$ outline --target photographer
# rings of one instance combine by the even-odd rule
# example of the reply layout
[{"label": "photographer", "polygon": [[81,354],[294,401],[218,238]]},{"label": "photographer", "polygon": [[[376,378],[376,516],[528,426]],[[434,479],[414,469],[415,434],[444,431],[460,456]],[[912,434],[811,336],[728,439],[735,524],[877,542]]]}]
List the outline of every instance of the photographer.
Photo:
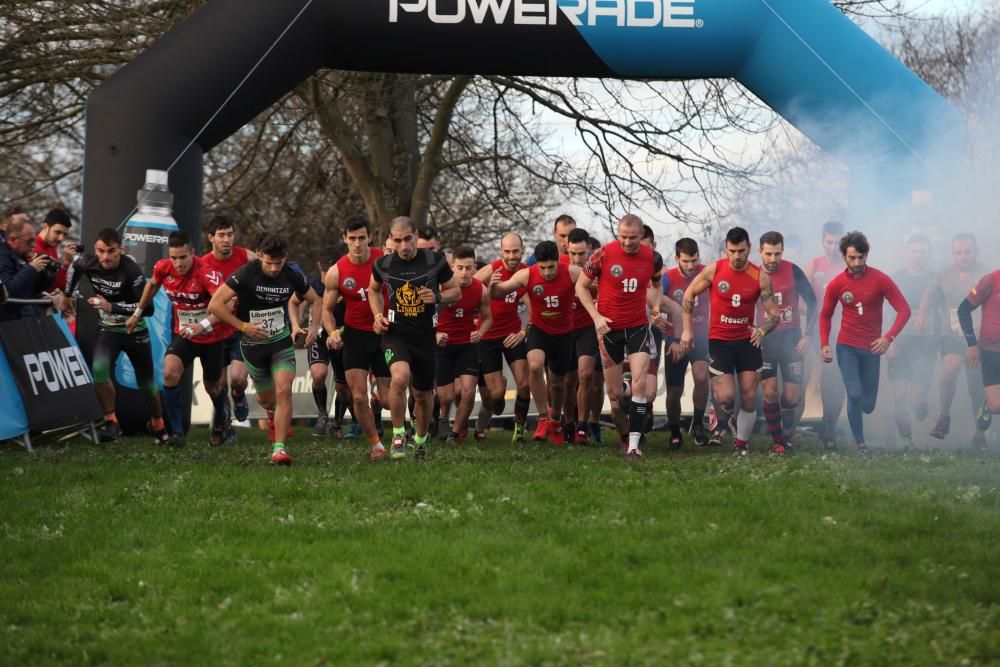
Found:
[{"label": "photographer", "polygon": [[[66,211],[57,208],[49,211],[43,220],[41,230],[35,240],[34,251],[40,254],[45,254],[61,263],[56,276],[52,291],[61,291],[65,286],[67,269],[74,260],[78,246],[75,244],[65,243],[68,232],[72,224],[70,217]],[[60,257],[60,246],[64,246]]]},{"label": "photographer", "polygon": [[[8,224],[5,243],[0,244],[0,280],[11,299],[40,299],[45,291],[51,288],[61,264],[44,254],[35,254],[32,249],[35,239],[35,229],[31,223],[23,220],[16,220]],[[0,307],[0,322],[44,315],[44,306],[6,303]]]}]

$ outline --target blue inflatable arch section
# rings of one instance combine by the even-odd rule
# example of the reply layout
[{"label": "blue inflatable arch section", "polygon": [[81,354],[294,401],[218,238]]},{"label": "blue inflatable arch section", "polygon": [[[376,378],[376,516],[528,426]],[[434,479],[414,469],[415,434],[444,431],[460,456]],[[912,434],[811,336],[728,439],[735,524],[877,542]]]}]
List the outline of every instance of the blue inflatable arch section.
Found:
[{"label": "blue inflatable arch section", "polygon": [[[962,119],[944,100],[826,0],[212,0],[97,88],[88,100],[84,200],[85,237],[90,241],[99,227],[118,224],[127,215],[147,168],[166,168],[196,138],[170,173],[179,223],[197,239],[200,227],[203,155],[319,68],[454,74],[485,73],[664,79],[735,78],[829,153],[873,175],[880,171],[870,166],[901,160],[922,163],[942,137],[962,140]],[[210,124],[204,126],[266,51],[268,56]]]}]

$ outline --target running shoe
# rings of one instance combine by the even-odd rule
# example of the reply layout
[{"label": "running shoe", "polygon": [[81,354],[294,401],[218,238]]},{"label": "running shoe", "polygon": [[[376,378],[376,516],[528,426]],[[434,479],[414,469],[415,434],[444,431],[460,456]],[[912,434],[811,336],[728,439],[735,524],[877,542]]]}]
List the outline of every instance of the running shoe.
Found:
[{"label": "running shoe", "polygon": [[573,444],[581,446],[586,446],[589,444],[589,440],[586,428],[577,428],[573,441]]},{"label": "running shoe", "polygon": [[638,447],[630,447],[626,449],[625,458],[625,462],[641,462],[642,458],[642,450]]},{"label": "running shoe", "polygon": [[715,428],[711,433],[706,442],[707,446],[722,446],[724,438],[723,433],[721,429]]},{"label": "running shoe", "polygon": [[979,408],[976,413],[976,421],[978,430],[984,432],[988,431],[992,423],[993,415],[989,408],[988,403],[984,400],[983,404]]},{"label": "running shoe", "polygon": [[415,450],[415,459],[420,460],[424,460],[427,455],[427,450],[426,445],[418,445]]},{"label": "running shoe", "polygon": [[680,435],[671,436],[669,443],[668,448],[673,451],[680,450],[683,446],[683,441]]},{"label": "running shoe", "polygon": [[944,439],[949,434],[950,428],[950,416],[941,415],[933,428],[928,435],[937,439]]},{"label": "running shoe", "polygon": [[406,458],[406,448],[405,439],[402,435],[393,436],[390,454],[390,458],[394,460]]},{"label": "running shoe", "polygon": [[709,435],[703,424],[699,423],[692,423],[690,432],[697,446],[706,446],[709,442]]},{"label": "running shoe", "polygon": [[274,465],[291,466],[293,461],[292,457],[282,448],[281,448],[274,451],[271,456],[271,463]]},{"label": "running shoe", "polygon": [[866,458],[870,456],[870,452],[868,448],[863,445],[857,446],[857,454],[861,457]]},{"label": "running shoe", "polygon": [[540,417],[538,421],[536,429],[532,437],[532,441],[543,441],[548,437],[550,429],[550,420],[545,417]]},{"label": "running shoe", "polygon": [[445,438],[445,444],[455,446],[461,445],[461,436],[457,433],[451,430]]},{"label": "running shoe", "polygon": [[173,448],[183,448],[186,444],[186,439],[184,434],[176,433],[170,435],[166,442],[166,446]]},{"label": "running shoe", "polygon": [[233,400],[234,414],[236,421],[244,421],[248,418],[249,412],[249,405],[245,392],[238,399],[234,391],[231,395]]},{"label": "running shoe", "polygon": [[555,421],[550,421],[551,427],[549,431],[549,439],[551,443],[557,446],[562,446],[566,443],[565,433],[562,425]]},{"label": "running shoe", "polygon": [[339,440],[342,439],[342,428],[340,424],[331,421],[329,430],[331,438],[335,440]]},{"label": "running shoe", "polygon": [[344,439],[352,439],[358,437],[362,434],[362,429],[359,422],[352,422],[348,428],[347,432],[343,435]]},{"label": "running shoe", "polygon": [[981,432],[977,432],[969,444],[974,451],[985,452],[989,449],[984,433]]},{"label": "running shoe", "polygon": [[476,430],[474,432],[474,440],[477,441],[484,441],[486,438],[486,433],[482,431]]},{"label": "running shoe", "polygon": [[[447,419],[440,419],[437,424],[436,433],[438,440],[447,441],[452,432],[449,423]],[[430,432],[436,432],[433,428]]]},{"label": "running shoe", "polygon": [[330,421],[328,416],[318,416],[313,425],[312,434],[315,437],[322,437],[326,435],[327,427]]},{"label": "running shoe", "polygon": [[385,447],[381,445],[378,445],[373,447],[370,453],[370,460],[374,462],[375,461],[382,461],[386,460],[387,454]]},{"label": "running shoe", "polygon": [[522,423],[514,422],[513,433],[511,441],[512,444],[525,444],[524,432],[525,434],[525,425]]},{"label": "running shoe", "polygon": [[775,455],[782,456],[786,454],[786,450],[785,446],[780,444],[774,445],[772,450]]},{"label": "running shoe", "polygon": [[209,444],[214,447],[222,445],[227,439],[227,434],[224,422],[217,424],[213,424],[210,434]]},{"label": "running shoe", "polygon": [[603,444],[602,437],[602,428],[600,423],[595,423],[590,425],[590,434],[592,439],[595,444],[599,445]]},{"label": "running shoe", "polygon": [[911,434],[900,435],[900,439],[903,445],[903,449],[904,453],[912,451],[915,447],[913,439]]},{"label": "running shoe", "polygon": [[148,421],[146,425],[146,429],[149,434],[153,436],[154,440],[157,445],[167,445],[170,435],[165,427],[158,430],[153,428],[151,421]]},{"label": "running shoe", "polygon": [[736,445],[733,452],[735,456],[740,457],[744,457],[748,455],[748,449],[746,445]]}]

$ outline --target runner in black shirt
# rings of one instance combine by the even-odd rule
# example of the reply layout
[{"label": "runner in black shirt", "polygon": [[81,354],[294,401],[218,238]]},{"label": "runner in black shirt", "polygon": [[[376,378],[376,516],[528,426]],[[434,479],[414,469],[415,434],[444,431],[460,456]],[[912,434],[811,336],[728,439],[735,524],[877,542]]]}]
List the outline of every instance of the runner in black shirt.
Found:
[{"label": "runner in black shirt", "polygon": [[[417,457],[423,457],[432,408],[434,380],[436,371],[435,303],[453,303],[461,297],[461,291],[443,254],[429,249],[417,250],[413,225],[408,217],[397,217],[390,225],[390,238],[395,250],[374,263],[368,293],[369,302],[374,316],[374,332],[383,335],[382,346],[391,376],[389,401],[393,432],[392,456],[397,459],[405,455],[405,430],[406,388],[412,383],[415,400],[416,425],[414,438]],[[389,299],[386,308],[383,297],[383,284],[387,287]]]},{"label": "runner in black shirt", "polygon": [[[98,312],[100,320],[92,357],[92,371],[98,398],[105,413],[105,423],[99,431],[101,441],[114,441],[122,435],[115,411],[115,389],[111,379],[115,361],[123,351],[134,367],[137,385],[145,397],[151,417],[148,428],[159,444],[166,444],[169,437],[163,421],[158,388],[155,381],[149,332],[145,321],[141,320],[130,334],[126,329],[126,322],[130,316],[137,312],[146,317],[153,315],[152,303],[141,311],[137,307],[146,282],[143,272],[136,262],[122,253],[120,236],[114,228],[106,228],[98,231],[94,255],[84,254],[73,263],[67,273],[65,295],[72,295],[82,278],[87,277],[95,295],[86,299]],[[73,299],[63,299],[63,312],[72,311]]]},{"label": "runner in black shirt", "polygon": [[[296,317],[288,318],[287,305],[293,294],[309,302],[312,307],[311,325],[306,330],[304,346],[308,347],[314,342],[320,322],[322,301],[308,284],[303,274],[287,265],[287,241],[275,235],[267,234],[256,249],[259,258],[246,264],[229,277],[213,297],[208,309],[221,320],[241,332],[240,350],[254,382],[258,401],[267,412],[273,449],[271,463],[290,466],[292,460],[285,450],[283,441],[288,431],[292,417],[292,384],[295,374],[295,355],[292,342],[302,330]],[[238,298],[236,314],[232,313],[226,305],[234,296]]]}]

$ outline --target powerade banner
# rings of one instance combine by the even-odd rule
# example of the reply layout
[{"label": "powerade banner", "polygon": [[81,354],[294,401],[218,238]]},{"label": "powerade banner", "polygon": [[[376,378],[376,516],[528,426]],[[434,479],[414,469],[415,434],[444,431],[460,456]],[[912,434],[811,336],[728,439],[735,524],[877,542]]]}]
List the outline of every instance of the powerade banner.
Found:
[{"label": "powerade banner", "polygon": [[61,318],[44,317],[5,322],[0,328],[0,341],[23,404],[28,426],[32,430],[45,430],[78,424],[102,418],[103,414],[97,400],[92,376],[82,353]]},{"label": "powerade banner", "polygon": [[[964,122],[956,110],[827,0],[214,0],[205,4],[93,90],[87,101],[83,225],[84,238],[90,243],[103,224],[127,217],[138,174],[154,166],[169,165],[175,217],[192,237],[201,233],[203,156],[313,73],[322,68],[426,74],[479,74],[670,79],[734,78],[826,150],[853,166],[903,158],[921,164],[937,145],[964,146]],[[881,169],[871,168],[873,187],[900,183],[898,169]]]}]

